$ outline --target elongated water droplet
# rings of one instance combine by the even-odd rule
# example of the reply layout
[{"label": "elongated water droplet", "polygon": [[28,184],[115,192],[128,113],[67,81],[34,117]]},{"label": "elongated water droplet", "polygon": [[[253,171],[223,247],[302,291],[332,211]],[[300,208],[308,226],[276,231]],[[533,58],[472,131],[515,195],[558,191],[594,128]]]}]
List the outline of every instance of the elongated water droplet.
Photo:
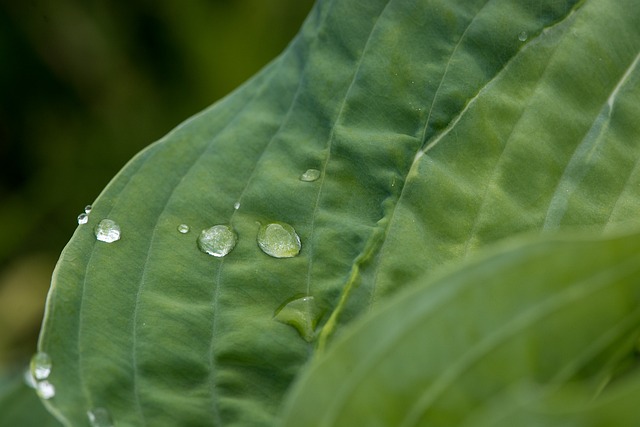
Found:
[{"label": "elongated water droplet", "polygon": [[300,177],[300,181],[311,182],[316,181],[320,176],[320,171],[316,169],[309,169],[303,173]]},{"label": "elongated water droplet", "polygon": [[223,257],[229,253],[234,247],[237,240],[237,236],[229,226],[225,225],[217,225],[203,230],[199,236],[197,242],[199,249],[203,252],[216,257]]},{"label": "elongated water droplet", "polygon": [[87,412],[91,427],[113,427],[113,421],[110,412],[105,408],[99,407],[91,410]]},{"label": "elongated water droplet", "polygon": [[33,356],[31,360],[30,365],[31,372],[35,380],[42,380],[46,379],[50,375],[52,367],[52,362],[50,357],[47,353],[43,352],[38,352]]},{"label": "elongated water droplet", "polygon": [[77,221],[79,225],[85,224],[87,223],[89,218],[87,214],[86,213],[82,213],[77,217]]},{"label": "elongated water droplet", "polygon": [[523,42],[527,40],[528,39],[528,35],[526,31],[523,31],[519,33],[518,37],[519,41]]},{"label": "elongated water droplet", "polygon": [[121,235],[120,227],[114,221],[107,219],[103,219],[96,227],[94,231],[97,240],[108,243],[114,242],[120,239]]},{"label": "elongated water droplet", "polygon": [[282,223],[269,223],[271,224],[262,225],[258,231],[257,242],[262,251],[271,256],[277,258],[284,258],[295,257],[299,252],[301,248],[300,239],[293,227],[288,224]]},{"label": "elongated water droplet", "polygon": [[55,387],[49,382],[45,380],[43,381],[37,382],[36,389],[37,394],[43,399],[48,400],[46,399],[50,399],[55,396]]},{"label": "elongated water droplet", "polygon": [[240,202],[238,201],[234,203],[234,209],[237,210],[240,208]]},{"label": "elongated water droplet", "polygon": [[92,209],[92,205],[86,205],[84,209],[84,211],[87,215],[88,214],[90,213]]},{"label": "elongated water droplet", "polygon": [[304,296],[289,301],[278,309],[274,317],[278,321],[293,326],[298,332],[302,338],[309,342],[313,340],[314,336],[314,332],[319,316],[319,312],[313,296]]},{"label": "elongated water droplet", "polygon": [[177,229],[181,234],[185,234],[189,232],[190,231],[190,227],[186,224],[181,224],[179,225],[178,225]]}]

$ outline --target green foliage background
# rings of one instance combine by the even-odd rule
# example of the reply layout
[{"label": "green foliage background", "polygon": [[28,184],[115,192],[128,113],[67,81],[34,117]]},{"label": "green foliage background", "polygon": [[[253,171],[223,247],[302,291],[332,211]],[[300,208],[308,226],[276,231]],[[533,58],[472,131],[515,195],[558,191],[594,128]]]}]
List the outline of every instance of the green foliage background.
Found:
[{"label": "green foliage background", "polygon": [[231,91],[279,53],[294,36],[312,4],[312,0],[201,0],[188,2],[136,0],[126,2],[59,0],[2,1],[0,8],[0,378],[13,377],[24,367],[25,360],[34,352],[46,294],[55,261],[76,226],[76,217],[96,196],[128,159],[182,121]]}]

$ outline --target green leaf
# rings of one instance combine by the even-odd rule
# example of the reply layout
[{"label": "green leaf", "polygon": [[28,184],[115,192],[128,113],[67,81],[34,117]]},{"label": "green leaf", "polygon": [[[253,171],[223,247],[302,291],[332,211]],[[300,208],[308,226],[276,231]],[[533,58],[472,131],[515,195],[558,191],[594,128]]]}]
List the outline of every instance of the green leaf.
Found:
[{"label": "green leaf", "polygon": [[0,378],[0,427],[29,427],[33,426],[44,427],[60,427],[61,425],[44,407],[33,390],[26,385],[22,376],[18,375],[14,375],[6,378]]},{"label": "green leaf", "polygon": [[[80,225],[60,258],[53,279],[38,349],[53,357],[51,381],[57,392],[48,405],[67,425],[87,425],[87,409],[107,408],[118,425],[272,425],[282,398],[301,366],[345,324],[438,265],[459,260],[475,249],[517,233],[583,225],[600,231],[635,220],[639,205],[639,97],[640,3],[634,0],[485,0],[383,1],[329,0],[318,2],[298,36],[278,59],[231,96],[190,120],[134,158],[97,198],[87,224]],[[298,255],[294,235],[279,259],[265,253],[256,242],[260,228],[272,223],[292,227],[302,244]],[[198,235],[216,225],[230,226],[238,241],[225,257],[210,256],[198,250]],[[95,240],[93,228],[105,218],[118,223],[122,237],[111,244]],[[317,180],[299,179],[309,168],[320,171]],[[183,235],[177,227],[186,223],[191,231]],[[285,306],[305,297],[304,304]]]},{"label": "green leaf", "polygon": [[[293,390],[285,412],[285,426],[397,426],[436,425],[440,426],[485,425],[469,421],[475,414],[484,410],[494,401],[510,395],[516,385],[538,383],[550,388],[570,382],[580,382],[595,395],[600,381],[611,376],[620,354],[632,354],[640,332],[640,233],[599,240],[549,240],[521,246],[510,245],[500,253],[485,257],[434,281],[421,280],[418,286],[390,302],[346,332],[324,356],[315,361]],[[496,405],[496,411],[507,412],[508,405]]]}]

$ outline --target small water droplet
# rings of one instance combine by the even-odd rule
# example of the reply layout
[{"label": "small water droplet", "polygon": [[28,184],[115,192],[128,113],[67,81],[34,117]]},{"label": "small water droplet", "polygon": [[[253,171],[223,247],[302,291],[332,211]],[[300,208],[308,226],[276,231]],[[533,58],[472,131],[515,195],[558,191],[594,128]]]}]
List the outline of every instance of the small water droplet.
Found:
[{"label": "small water droplet", "polygon": [[277,258],[284,258],[295,257],[299,252],[301,248],[300,239],[292,226],[284,223],[269,223],[271,224],[262,225],[258,231],[257,242],[262,251],[271,256]]},{"label": "small water droplet", "polygon": [[86,213],[82,213],[77,217],[77,221],[79,225],[86,224],[88,221],[89,217]]},{"label": "small water droplet", "polygon": [[229,226],[225,225],[217,225],[202,231],[198,238],[197,243],[200,250],[205,253],[217,257],[223,257],[229,253],[234,247],[237,240],[237,236]]},{"label": "small water droplet", "polygon": [[314,339],[314,332],[319,316],[319,312],[313,296],[305,296],[292,299],[278,309],[274,317],[278,321],[294,327],[305,341],[310,342]]},{"label": "small water droplet", "polygon": [[36,389],[36,382],[35,378],[34,378],[30,368],[28,368],[24,370],[23,377],[24,382],[29,388]]},{"label": "small water droplet", "polygon": [[234,209],[237,210],[240,208],[240,202],[238,201],[234,203]]},{"label": "small water droplet", "polygon": [[92,205],[86,205],[84,209],[84,211],[87,215],[88,214],[90,213],[92,209]]},{"label": "small water droplet", "polygon": [[96,227],[94,231],[97,240],[108,243],[114,242],[120,239],[121,235],[120,227],[114,221],[107,219],[103,219]]},{"label": "small water droplet", "polygon": [[186,224],[181,224],[179,225],[178,225],[177,229],[181,234],[185,234],[189,232],[190,231],[190,227]]},{"label": "small water droplet", "polygon": [[519,33],[518,36],[519,41],[523,42],[527,40],[528,38],[528,33],[525,31],[523,31]]},{"label": "small water droplet", "polygon": [[316,181],[320,176],[320,171],[316,169],[309,169],[303,173],[300,177],[300,181],[311,182]]},{"label": "small water droplet", "polygon": [[37,383],[36,387],[36,391],[39,396],[43,399],[47,400],[50,399],[55,396],[55,387],[49,382],[45,380]]},{"label": "small water droplet", "polygon": [[99,407],[91,410],[87,412],[91,427],[113,427],[113,421],[110,412],[105,408]]},{"label": "small water droplet", "polygon": [[42,380],[46,379],[50,375],[52,367],[52,362],[50,357],[47,353],[43,352],[37,352],[32,358],[30,363],[30,367],[32,375],[36,380]]}]

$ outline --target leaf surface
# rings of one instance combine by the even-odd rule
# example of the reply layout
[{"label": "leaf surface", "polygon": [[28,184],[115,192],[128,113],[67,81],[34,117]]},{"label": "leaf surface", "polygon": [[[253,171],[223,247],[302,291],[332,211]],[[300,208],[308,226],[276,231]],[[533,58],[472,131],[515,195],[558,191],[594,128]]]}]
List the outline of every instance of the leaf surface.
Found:
[{"label": "leaf surface", "polygon": [[[484,424],[473,418],[497,400],[504,403],[493,408],[498,415],[508,411],[505,396],[511,396],[513,389],[524,384],[539,384],[549,389],[571,382],[589,384],[590,397],[596,396],[598,383],[614,374],[622,354],[633,355],[640,328],[640,234],[631,234],[623,237],[599,240],[550,240],[519,246],[511,245],[496,255],[478,260],[434,281],[424,280],[343,334],[340,340],[311,366],[293,390],[285,412],[285,426],[475,426]],[[524,418],[525,410],[509,415],[516,419]],[[503,421],[503,425],[522,425]]]},{"label": "leaf surface", "polygon": [[[282,397],[302,365],[346,323],[433,267],[463,258],[477,248],[522,231],[552,231],[567,226],[588,226],[600,230],[634,220],[640,204],[638,154],[640,79],[638,68],[640,3],[630,0],[562,0],[382,1],[329,0],[318,2],[295,40],[280,57],[236,92],[184,124],[131,160],[96,200],[87,224],[80,225],[62,255],[54,275],[38,349],[51,355],[54,367],[50,378],[58,393],[47,404],[66,425],[87,426],[87,410],[106,407],[119,425],[272,425]],[[293,226],[302,243],[299,256],[276,259],[261,251],[256,241],[260,227],[273,222]],[[198,251],[198,233],[215,225],[230,225],[239,239],[230,253],[221,259]],[[105,217],[120,225],[121,239],[111,244],[95,240],[94,227]],[[298,179],[310,168],[320,172],[315,182]],[[288,311],[280,311],[291,300],[312,296]],[[177,232],[181,223],[190,226],[190,233]]]},{"label": "leaf surface", "polygon": [[60,427],[61,425],[44,407],[33,390],[26,385],[22,375],[0,376],[0,427],[27,427],[31,426],[46,427]]}]

